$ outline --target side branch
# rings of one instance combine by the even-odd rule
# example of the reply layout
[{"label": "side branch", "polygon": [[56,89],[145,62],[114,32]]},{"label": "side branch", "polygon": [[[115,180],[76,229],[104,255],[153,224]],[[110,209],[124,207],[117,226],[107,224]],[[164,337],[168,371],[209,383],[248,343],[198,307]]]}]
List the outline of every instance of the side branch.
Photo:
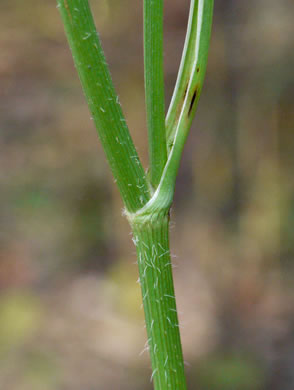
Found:
[{"label": "side branch", "polygon": [[183,120],[183,114],[185,111],[187,119],[181,131],[187,134],[189,130],[196,111],[197,104],[199,99],[203,84],[205,75],[211,30],[213,9],[213,0],[191,0],[190,10],[187,31],[183,53],[176,83],[174,91],[166,118],[166,132],[168,152],[170,152],[173,146],[180,120]]},{"label": "side branch", "polygon": [[132,140],[116,93],[114,89],[110,74],[95,26],[90,8],[87,0],[56,0],[64,23],[66,33],[71,49],[75,65],[77,69],[89,107],[98,132],[99,137],[126,207],[132,213],[146,204],[150,197],[145,173],[142,166]]}]

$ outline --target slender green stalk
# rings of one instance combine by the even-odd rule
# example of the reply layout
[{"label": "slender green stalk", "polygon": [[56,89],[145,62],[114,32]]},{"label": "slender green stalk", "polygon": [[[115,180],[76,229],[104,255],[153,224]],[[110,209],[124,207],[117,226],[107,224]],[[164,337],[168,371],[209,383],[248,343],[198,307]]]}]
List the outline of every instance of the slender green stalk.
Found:
[{"label": "slender green stalk", "polygon": [[[199,0],[197,11],[197,28],[194,32],[196,35],[195,44],[194,61],[190,73],[190,77],[184,91],[179,88],[176,94],[182,94],[182,104],[179,116],[175,121],[176,125],[170,135],[172,139],[172,144],[167,163],[164,170],[159,187],[158,196],[161,203],[166,199],[166,191],[174,188],[177,174],[183,150],[196,110],[202,89],[203,85],[207,62],[211,31],[214,0]],[[197,9],[192,6],[193,11]],[[187,62],[184,57],[183,62]],[[192,4],[196,0],[192,0]]]},{"label": "slender green stalk", "polygon": [[[206,70],[208,50],[210,38],[213,10],[213,0],[191,0],[187,32],[185,42],[184,48],[176,84],[167,115],[166,120],[166,132],[168,151],[169,153],[174,143],[177,130],[179,126],[179,121],[182,120],[181,129],[182,132],[188,133],[195,114],[197,105],[203,85]],[[183,124],[183,113],[189,114],[187,119]]]},{"label": "slender green stalk", "polygon": [[145,85],[146,106],[149,149],[150,171],[150,178],[151,184],[155,189],[159,183],[167,158],[167,153],[165,127],[164,83],[163,66],[163,0],[144,0],[144,63]]},{"label": "slender green stalk", "polygon": [[[203,84],[207,61],[211,30],[213,11],[213,0],[198,0],[198,8],[194,7],[193,4],[196,0],[192,0],[191,4],[193,12],[193,17],[197,18],[197,30],[194,26],[193,33],[197,36],[193,38],[192,33],[188,36],[195,41],[195,49],[193,57],[194,61],[191,68],[189,80],[184,90],[181,89],[184,84],[178,83],[178,90],[175,91],[173,102],[169,111],[172,116],[173,110],[178,111],[180,106],[180,113],[174,117],[174,125],[169,128],[171,129],[170,136],[171,141],[168,142],[171,146],[167,162],[163,171],[159,185],[149,202],[137,212],[141,215],[147,215],[151,213],[155,213],[159,210],[169,208],[173,199],[176,178],[183,150],[196,110]],[[187,63],[185,56],[181,63]],[[190,57],[190,52],[185,53]],[[182,96],[181,101],[177,96]]]},{"label": "slender green stalk", "polygon": [[149,191],[144,171],[129,133],[127,125],[121,109],[118,97],[115,92],[109,71],[95,26],[90,8],[87,0],[57,0],[74,60],[84,91],[91,112],[105,153],[127,209],[132,212],[141,208],[149,199]]},{"label": "slender green stalk", "polygon": [[198,9],[198,1],[192,0],[190,6],[188,24],[185,41],[182,57],[175,87],[166,118],[166,132],[168,151],[171,149],[176,127],[183,103],[183,97],[190,77],[195,55],[197,23],[198,19],[197,15]]},{"label": "slender green stalk", "polygon": [[186,386],[183,360],[175,298],[172,275],[171,261],[169,249],[169,218],[167,212],[162,212],[150,218],[146,218],[142,219],[138,218],[132,221],[133,234],[137,252],[140,279],[146,323],[148,342],[152,365],[152,379],[154,383],[154,389],[160,389],[185,390]]}]

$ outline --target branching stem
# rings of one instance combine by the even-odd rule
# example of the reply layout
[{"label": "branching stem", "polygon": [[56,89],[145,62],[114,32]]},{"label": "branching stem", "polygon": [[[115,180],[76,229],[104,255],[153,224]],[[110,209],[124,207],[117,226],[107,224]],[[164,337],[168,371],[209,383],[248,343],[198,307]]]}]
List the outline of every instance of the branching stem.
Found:
[{"label": "branching stem", "polygon": [[76,67],[103,147],[126,208],[126,214],[131,226],[137,253],[149,348],[152,365],[152,378],[155,390],[186,390],[186,384],[172,273],[171,259],[169,245],[169,211],[173,198],[175,182],[183,149],[196,109],[203,83],[206,67],[212,19],[213,0],[192,0],[185,46],[175,90],[167,116],[165,127],[164,118],[163,41],[163,0],[144,0],[144,52],[146,104],[150,162],[150,175],[147,179],[132,140],[115,91],[89,6],[88,0],[57,0]]}]

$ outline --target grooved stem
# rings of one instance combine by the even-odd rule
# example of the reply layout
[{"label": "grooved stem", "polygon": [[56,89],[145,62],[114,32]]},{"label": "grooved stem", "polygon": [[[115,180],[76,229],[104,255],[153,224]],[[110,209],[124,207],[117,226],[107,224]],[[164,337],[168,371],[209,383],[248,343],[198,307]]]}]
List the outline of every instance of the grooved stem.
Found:
[{"label": "grooved stem", "polygon": [[132,221],[133,234],[137,252],[140,279],[146,323],[148,342],[152,366],[152,378],[155,390],[186,390],[186,384],[182,351],[173,282],[171,259],[169,245],[169,220],[168,211],[162,213]]},{"label": "grooved stem", "polygon": [[133,212],[141,208],[150,198],[149,190],[145,174],[134,145],[120,105],[119,99],[114,88],[104,54],[89,5],[88,0],[57,0],[57,5],[60,11],[76,68],[100,139],[105,153],[124,202],[129,212]]},{"label": "grooved stem", "polygon": [[165,113],[164,90],[163,55],[163,0],[144,0],[144,68],[146,107],[148,135],[150,168],[150,181],[154,189],[158,186],[167,158],[166,136],[165,129]]},{"label": "grooved stem", "polygon": [[206,66],[212,18],[213,0],[191,0],[191,8],[188,32],[178,80],[167,118],[167,129],[165,129],[164,116],[163,43],[163,0],[144,0],[144,49],[146,105],[150,160],[150,181],[153,192],[149,190],[149,180],[146,176],[132,140],[116,93],[111,78],[89,5],[87,0],[57,0],[76,67],[103,147],[126,208],[126,214],[131,225],[136,246],[149,347],[152,365],[152,377],[155,390],[187,390],[186,384],[172,273],[171,259],[169,245],[169,210],[173,197],[176,177],[183,149],[196,109],[203,83]]}]

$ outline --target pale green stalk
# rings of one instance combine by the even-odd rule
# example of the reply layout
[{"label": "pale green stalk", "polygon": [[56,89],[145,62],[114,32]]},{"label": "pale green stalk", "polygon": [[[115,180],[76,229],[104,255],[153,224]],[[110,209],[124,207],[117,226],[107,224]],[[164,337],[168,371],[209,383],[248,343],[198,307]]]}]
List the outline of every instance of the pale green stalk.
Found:
[{"label": "pale green stalk", "polygon": [[213,0],[191,0],[188,25],[184,48],[178,75],[175,88],[168,111],[166,119],[166,132],[168,152],[172,149],[176,137],[176,133],[179,127],[180,120],[182,121],[181,126],[181,132],[185,134],[184,140],[191,126],[192,121],[195,115],[196,109],[202,88],[206,70],[208,51],[210,39],[213,11]]},{"label": "pale green stalk", "polygon": [[[160,184],[150,200],[142,209],[138,210],[137,214],[144,215],[158,212],[158,210],[169,209],[172,203],[176,178],[183,150],[196,110],[203,84],[206,68],[209,44],[210,40],[213,11],[213,0],[198,0],[198,9],[193,5],[196,0],[192,0],[191,5],[193,12],[193,17],[197,18],[196,29],[193,30],[196,37],[191,33],[187,36],[195,41],[195,49],[192,56],[189,52],[189,58],[193,58],[194,61],[191,66],[190,75],[187,85],[183,90],[183,83],[178,83],[174,95],[169,112],[171,116],[173,112],[179,110],[179,114],[175,116],[174,125],[166,129],[170,131],[169,137],[171,148],[169,153],[167,162],[161,177]],[[184,56],[181,63],[187,63]],[[186,40],[186,45],[190,44]],[[181,99],[177,98],[182,95]]]},{"label": "pale green stalk", "polygon": [[195,1],[191,1],[187,30],[183,52],[174,91],[166,118],[166,128],[167,146],[169,151],[171,149],[176,127],[183,103],[185,92],[187,91],[187,87],[191,73],[195,56],[196,42],[198,2],[194,0]]}]

